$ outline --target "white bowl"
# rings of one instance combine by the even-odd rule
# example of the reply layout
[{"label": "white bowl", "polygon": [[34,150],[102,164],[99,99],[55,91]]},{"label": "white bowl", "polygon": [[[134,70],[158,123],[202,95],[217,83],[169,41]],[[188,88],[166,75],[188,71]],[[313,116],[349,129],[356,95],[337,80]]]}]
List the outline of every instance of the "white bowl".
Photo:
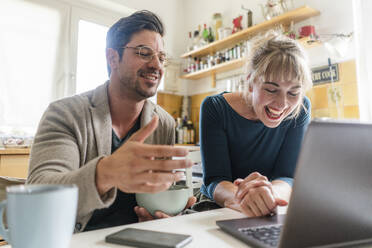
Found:
[{"label": "white bowl", "polygon": [[154,215],[156,211],[161,211],[169,215],[176,215],[183,211],[188,201],[190,189],[187,187],[179,185],[174,185],[176,186],[172,186],[167,190],[162,192],[156,193],[135,193],[136,200],[138,205],[145,208],[152,215]]}]

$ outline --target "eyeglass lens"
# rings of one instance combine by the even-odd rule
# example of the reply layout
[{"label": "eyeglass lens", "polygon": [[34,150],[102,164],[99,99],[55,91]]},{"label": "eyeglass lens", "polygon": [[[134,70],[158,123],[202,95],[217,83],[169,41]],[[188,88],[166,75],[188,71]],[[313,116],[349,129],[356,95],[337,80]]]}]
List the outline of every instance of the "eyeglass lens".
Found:
[{"label": "eyeglass lens", "polygon": [[155,55],[157,55],[159,59],[160,62],[163,63],[166,61],[166,54],[163,52],[159,52],[157,53],[153,51],[154,50],[149,47],[144,46],[142,47],[137,47],[137,51],[136,54],[140,56],[142,58],[147,61],[151,61]]}]

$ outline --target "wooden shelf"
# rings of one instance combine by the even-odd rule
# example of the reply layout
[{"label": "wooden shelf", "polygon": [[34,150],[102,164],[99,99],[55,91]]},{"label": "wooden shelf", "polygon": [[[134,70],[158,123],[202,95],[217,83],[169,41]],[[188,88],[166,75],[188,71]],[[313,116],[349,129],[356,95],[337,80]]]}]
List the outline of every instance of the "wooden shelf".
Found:
[{"label": "wooden shelf", "polygon": [[[181,76],[181,78],[186,79],[194,80],[209,76],[214,74],[239,68],[243,66],[245,62],[245,58],[241,58],[239,59],[234,60],[220,64],[219,64],[210,68],[191,73],[186,74]],[[305,37],[298,40],[298,42],[302,44],[302,46],[306,49],[318,46],[322,43],[319,41],[310,39],[310,37]]]},{"label": "wooden shelf", "polygon": [[304,37],[300,39],[297,40],[302,44],[302,46],[306,49],[311,48],[321,45],[321,42],[318,40],[311,39],[310,37]]},{"label": "wooden shelf", "polygon": [[240,42],[244,40],[248,39],[252,36],[258,33],[269,29],[279,25],[280,24],[287,26],[289,26],[292,21],[295,23],[300,22],[309,18],[320,14],[320,12],[314,9],[307,6],[304,6],[285,13],[279,16],[275,17],[270,20],[261,23],[233,34],[221,40],[216,41],[196,50],[186,53],[181,56],[182,58],[203,56],[205,55],[212,54],[225,48],[231,47]]},{"label": "wooden shelf", "polygon": [[[183,58],[204,56],[209,54],[213,54],[223,49],[231,47],[244,40],[246,40],[260,32],[273,28],[279,25],[289,26],[292,21],[295,23],[300,22],[309,18],[320,14],[319,11],[307,6],[304,6],[285,13],[272,19],[243,30],[229,36],[221,40],[216,41],[196,50],[186,53],[181,56]],[[215,87],[216,83],[216,74],[219,73],[239,68],[243,66],[245,62],[244,58],[234,60],[217,65],[210,68],[187,74],[181,76],[181,78],[194,80],[210,76],[212,76],[212,87]],[[306,48],[310,48],[319,45],[319,41],[311,41],[309,37],[298,40]]]},{"label": "wooden shelf", "polygon": [[202,70],[195,72],[186,74],[181,76],[181,78],[185,79],[189,79],[193,80],[198,79],[212,75],[216,73],[218,73],[231,70],[236,69],[243,66],[245,62],[245,58],[239,58],[241,59],[237,59],[219,64],[207,69]]}]

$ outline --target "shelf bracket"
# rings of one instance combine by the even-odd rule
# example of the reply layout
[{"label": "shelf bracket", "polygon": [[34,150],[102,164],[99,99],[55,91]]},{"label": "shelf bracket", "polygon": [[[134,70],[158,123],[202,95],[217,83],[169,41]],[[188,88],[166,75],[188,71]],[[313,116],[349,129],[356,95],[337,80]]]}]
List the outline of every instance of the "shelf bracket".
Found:
[{"label": "shelf bracket", "polygon": [[211,76],[212,82],[211,84],[212,88],[216,88],[216,74],[214,73],[213,72]]}]

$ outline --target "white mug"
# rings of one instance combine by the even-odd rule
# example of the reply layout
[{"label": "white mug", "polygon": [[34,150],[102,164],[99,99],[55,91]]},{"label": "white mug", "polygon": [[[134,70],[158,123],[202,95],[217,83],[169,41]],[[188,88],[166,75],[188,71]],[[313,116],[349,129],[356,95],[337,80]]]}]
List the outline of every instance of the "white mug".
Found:
[{"label": "white mug", "polygon": [[[15,248],[68,248],[74,228],[76,217],[78,197],[78,188],[74,185],[19,185],[17,186],[10,186],[6,188],[8,198],[0,203],[0,235]],[[6,213],[8,229],[5,229],[3,222],[3,212],[6,207]]]},{"label": "white mug", "polygon": [[[200,148],[198,147],[192,146],[194,147],[182,146],[177,146],[179,147],[183,147],[187,149],[188,149],[189,152],[187,156],[185,157],[174,157],[171,159],[177,160],[181,159],[185,159],[185,158],[189,159],[195,164],[199,163],[201,160]],[[189,189],[189,197],[193,196],[193,191],[192,172],[192,168],[188,168],[184,169],[180,169],[175,171],[185,171],[185,177],[186,185]]]}]

